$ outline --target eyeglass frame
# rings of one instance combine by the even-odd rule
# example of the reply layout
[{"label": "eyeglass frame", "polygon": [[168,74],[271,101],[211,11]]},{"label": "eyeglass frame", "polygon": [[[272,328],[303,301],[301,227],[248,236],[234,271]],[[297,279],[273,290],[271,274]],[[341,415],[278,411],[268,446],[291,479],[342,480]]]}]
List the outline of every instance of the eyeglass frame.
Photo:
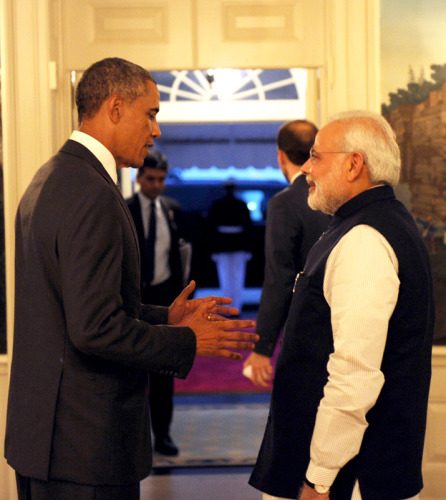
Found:
[{"label": "eyeglass frame", "polygon": [[352,154],[356,151],[318,151],[314,149],[314,147],[313,146],[310,150],[310,160],[311,164],[313,164],[315,157],[314,158],[314,153],[319,154]]}]

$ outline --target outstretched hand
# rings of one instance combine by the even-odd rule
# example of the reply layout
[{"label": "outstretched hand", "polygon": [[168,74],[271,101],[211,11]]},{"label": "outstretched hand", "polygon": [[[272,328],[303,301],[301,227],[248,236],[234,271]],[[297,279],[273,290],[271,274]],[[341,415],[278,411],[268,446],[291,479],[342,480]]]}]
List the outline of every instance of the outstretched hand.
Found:
[{"label": "outstretched hand", "polygon": [[235,320],[227,319],[211,313],[215,306],[214,302],[202,303],[187,325],[195,332],[197,345],[196,350],[196,356],[203,357],[222,357],[237,360],[243,359],[241,354],[232,350],[253,350],[255,343],[259,338],[257,334],[238,330],[245,328],[251,328],[255,326],[255,322],[250,320]]},{"label": "outstretched hand", "polygon": [[254,344],[259,338],[257,334],[241,331],[240,329],[255,327],[255,322],[250,320],[225,319],[221,314],[234,315],[238,314],[238,309],[226,306],[232,302],[231,298],[213,296],[200,299],[187,300],[195,288],[195,281],[192,282],[185,288],[169,308],[168,319],[168,324],[178,326],[188,326],[193,330],[196,336],[196,356],[203,357],[222,357],[237,360],[241,359],[242,355],[232,350],[253,350]]},{"label": "outstretched hand", "polygon": [[168,324],[175,326],[188,326],[189,323],[192,317],[197,311],[202,304],[213,302],[213,304],[210,313],[214,315],[219,315],[223,314],[230,315],[237,315],[239,312],[237,308],[227,306],[232,302],[232,299],[225,297],[211,296],[203,298],[187,300],[188,298],[195,289],[196,283],[192,280],[183,290],[171,305],[169,308],[168,317]]}]

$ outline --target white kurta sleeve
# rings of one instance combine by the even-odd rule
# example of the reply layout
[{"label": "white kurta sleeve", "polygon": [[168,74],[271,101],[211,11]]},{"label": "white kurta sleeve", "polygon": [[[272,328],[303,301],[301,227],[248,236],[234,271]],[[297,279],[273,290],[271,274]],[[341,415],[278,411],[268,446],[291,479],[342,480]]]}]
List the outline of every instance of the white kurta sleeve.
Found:
[{"label": "white kurta sleeve", "polygon": [[394,310],[399,293],[398,262],[394,251],[385,238],[371,226],[361,225],[355,227],[344,236],[332,251],[327,261],[324,278],[324,295],[331,309],[331,319],[334,341],[334,351],[330,356],[327,367],[329,376],[318,411],[311,444],[310,459],[307,476],[311,482],[328,486],[333,483],[339,470],[358,453],[367,425],[366,414],[374,405],[385,382],[383,374],[380,369],[387,336],[389,320]]}]

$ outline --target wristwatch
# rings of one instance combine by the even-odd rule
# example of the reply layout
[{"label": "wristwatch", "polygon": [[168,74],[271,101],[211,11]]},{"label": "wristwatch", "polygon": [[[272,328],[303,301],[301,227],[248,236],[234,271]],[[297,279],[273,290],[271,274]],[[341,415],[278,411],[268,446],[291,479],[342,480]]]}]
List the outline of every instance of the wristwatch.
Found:
[{"label": "wristwatch", "polygon": [[316,491],[316,493],[321,494],[325,494],[329,492],[330,490],[330,486],[326,486],[312,483],[306,478],[305,477],[304,481],[306,484]]}]

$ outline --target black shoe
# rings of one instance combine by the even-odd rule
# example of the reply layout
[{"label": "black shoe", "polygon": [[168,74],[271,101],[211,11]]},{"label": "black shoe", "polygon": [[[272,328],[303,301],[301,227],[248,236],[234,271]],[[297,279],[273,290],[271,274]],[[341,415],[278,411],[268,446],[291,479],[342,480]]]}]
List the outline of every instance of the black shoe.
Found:
[{"label": "black shoe", "polygon": [[154,448],[156,452],[163,455],[172,456],[178,456],[179,450],[171,439],[168,435],[160,439],[155,438],[155,443]]}]

